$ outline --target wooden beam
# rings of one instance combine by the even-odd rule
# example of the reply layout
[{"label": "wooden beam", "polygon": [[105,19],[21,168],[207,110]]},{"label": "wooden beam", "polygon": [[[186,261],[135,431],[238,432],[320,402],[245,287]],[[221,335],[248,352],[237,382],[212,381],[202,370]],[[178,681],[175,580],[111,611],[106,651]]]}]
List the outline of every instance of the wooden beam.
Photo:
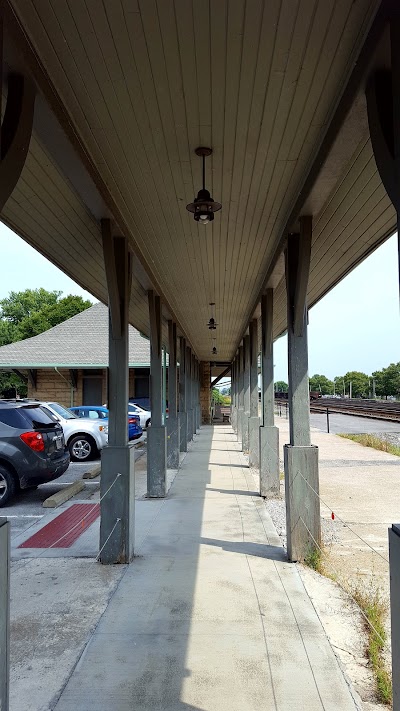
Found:
[{"label": "wooden beam", "polygon": [[17,184],[24,166],[29,147],[32,131],[35,95],[34,87],[30,80],[20,74],[11,74],[8,78],[8,84],[7,103],[1,129],[0,174],[0,210],[2,210]]},{"label": "wooden beam", "polygon": [[121,300],[115,255],[115,244],[112,232],[111,219],[101,219],[101,226],[104,260],[109,298],[109,308],[112,332],[115,339],[121,338],[122,329],[121,322]]},{"label": "wooden beam", "polygon": [[299,250],[294,299],[294,332],[296,336],[301,336],[303,331],[304,321],[304,311],[306,308],[306,300],[309,277],[312,231],[312,216],[301,216],[300,222]]},{"label": "wooden beam", "polygon": [[231,371],[231,363],[221,374],[212,381],[210,385],[210,389],[213,389],[217,383]]},{"label": "wooden beam", "polygon": [[34,389],[36,390],[37,384],[37,370],[35,369],[30,369],[26,372],[28,372],[28,378],[29,382]]},{"label": "wooden beam", "polygon": [[151,343],[151,348],[154,354],[157,358],[161,358],[162,342],[161,309],[161,301],[159,296],[154,291],[150,290],[148,293],[149,313],[150,321]]},{"label": "wooden beam", "polygon": [[71,383],[74,389],[78,388],[77,387],[78,377],[78,371],[75,369],[70,369],[70,377]]},{"label": "wooden beam", "polygon": [[12,372],[22,379],[26,384],[28,381],[28,376],[22,373],[20,370],[16,369],[12,369]]}]

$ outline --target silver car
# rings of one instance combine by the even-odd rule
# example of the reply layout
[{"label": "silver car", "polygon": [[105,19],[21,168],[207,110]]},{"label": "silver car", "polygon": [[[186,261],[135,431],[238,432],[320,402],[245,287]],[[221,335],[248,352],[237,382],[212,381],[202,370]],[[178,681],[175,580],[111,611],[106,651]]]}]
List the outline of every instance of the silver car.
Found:
[{"label": "silver car", "polygon": [[65,441],[69,449],[71,460],[77,462],[84,462],[94,457],[98,456],[100,451],[108,444],[108,424],[101,419],[79,418],[69,410],[58,403],[39,401],[43,408],[46,409],[53,419],[61,424],[64,433]]}]

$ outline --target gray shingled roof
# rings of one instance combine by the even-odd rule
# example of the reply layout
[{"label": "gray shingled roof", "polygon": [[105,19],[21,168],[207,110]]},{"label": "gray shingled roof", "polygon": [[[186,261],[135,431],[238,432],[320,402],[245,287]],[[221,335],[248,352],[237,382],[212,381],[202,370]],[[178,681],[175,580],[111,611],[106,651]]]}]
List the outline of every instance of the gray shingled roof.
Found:
[{"label": "gray shingled roof", "polygon": [[[0,347],[0,368],[25,368],[32,369],[57,366],[71,368],[108,367],[108,309],[102,303],[98,303],[60,324],[37,336]],[[148,367],[150,363],[150,342],[138,332],[134,327],[130,326],[129,335],[129,362],[131,367]]]}]

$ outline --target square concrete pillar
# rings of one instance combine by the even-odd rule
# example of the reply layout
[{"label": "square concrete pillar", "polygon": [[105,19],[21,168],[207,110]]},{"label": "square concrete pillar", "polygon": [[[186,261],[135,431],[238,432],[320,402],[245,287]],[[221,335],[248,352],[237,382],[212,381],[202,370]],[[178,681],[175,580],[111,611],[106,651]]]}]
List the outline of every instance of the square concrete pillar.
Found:
[{"label": "square concrete pillar", "polygon": [[180,440],[180,416],[174,417],[169,416],[167,420],[167,469],[177,469],[179,466]]},{"label": "square concrete pillar", "polygon": [[151,473],[151,477],[148,477],[148,498],[163,498],[166,494],[166,480],[167,458],[167,428],[164,426],[157,426],[152,425],[147,431],[147,468]]},{"label": "square concrete pillar", "polygon": [[244,376],[243,391],[243,400],[244,412],[242,420],[242,448],[244,452],[249,452],[249,426],[248,422],[250,415],[250,404],[251,400],[250,391],[250,336],[246,335],[243,340],[244,371],[243,376]]},{"label": "square concrete pillar", "polygon": [[129,332],[128,313],[130,298],[130,258],[128,241],[125,237],[113,236],[111,221],[105,218],[101,223],[102,229],[103,250],[109,296],[109,351],[108,396],[109,417],[108,424],[108,447],[102,451],[100,545],[99,559],[103,564],[130,563],[134,552],[134,462],[133,451],[128,442],[127,404],[129,395]]},{"label": "square concrete pillar", "polygon": [[258,469],[260,464],[260,421],[258,416],[256,417],[250,417],[248,420],[249,444],[249,463],[250,467]]},{"label": "square concrete pillar", "polygon": [[249,329],[250,333],[249,343],[250,349],[250,403],[248,427],[249,435],[249,465],[254,468],[259,468],[259,426],[260,428],[259,411],[258,378],[258,324],[257,319],[253,319],[250,323]]},{"label": "square concrete pillar", "polygon": [[261,341],[262,345],[261,362],[261,390],[262,412],[262,425],[260,429],[260,495],[264,497],[272,497],[278,495],[280,491],[279,441],[279,430],[274,425],[274,376],[273,353],[273,306],[274,294],[273,289],[267,289],[261,300]]},{"label": "square concrete pillar", "polygon": [[319,486],[318,463],[318,448],[314,446],[300,446],[284,445],[286,507],[287,547],[289,561],[303,561],[306,555],[321,544]]},{"label": "square concrete pillar", "polygon": [[237,411],[237,435],[238,441],[242,448],[243,449],[242,433],[243,419],[244,409],[239,407]]},{"label": "square concrete pillar", "polygon": [[241,430],[242,440],[241,438],[243,452],[248,453],[249,449],[249,417],[247,413],[243,409],[241,420]]},{"label": "square concrete pillar", "polygon": [[100,561],[104,564],[129,563],[134,557],[135,503],[134,446],[114,446],[110,445],[101,451],[101,469],[100,494],[103,498],[100,525],[100,551]]},{"label": "square concrete pillar", "polygon": [[201,415],[201,423],[206,424],[211,424],[211,390],[210,386],[211,382],[211,369],[209,361],[201,361],[200,366],[200,393]]},{"label": "square concrete pillar", "polygon": [[169,414],[166,421],[167,431],[167,468],[176,469],[179,467],[180,440],[180,427],[178,413],[178,382],[177,359],[177,331],[176,324],[171,320],[168,321],[169,344],[168,388],[168,402]]},{"label": "square concrete pillar", "polygon": [[160,297],[152,291],[148,292],[150,324],[150,388],[151,410],[152,414],[151,425],[147,432],[147,492],[149,497],[164,497],[166,493],[167,443],[166,427],[163,421],[163,414],[164,400],[163,395],[164,389],[162,359],[162,309]]},{"label": "square concrete pillar", "polygon": [[179,340],[180,346],[179,371],[179,414],[180,436],[180,452],[187,452],[187,388],[186,365],[186,339],[181,336]]},{"label": "square concrete pillar", "polygon": [[180,437],[180,452],[187,452],[187,433],[188,429],[187,418],[187,413],[188,412],[184,411],[179,413]]},{"label": "square concrete pillar", "polygon": [[265,498],[278,496],[280,492],[279,444],[279,429],[275,426],[264,426],[260,426],[260,441],[259,439],[260,451],[259,459],[260,465],[260,495]]}]

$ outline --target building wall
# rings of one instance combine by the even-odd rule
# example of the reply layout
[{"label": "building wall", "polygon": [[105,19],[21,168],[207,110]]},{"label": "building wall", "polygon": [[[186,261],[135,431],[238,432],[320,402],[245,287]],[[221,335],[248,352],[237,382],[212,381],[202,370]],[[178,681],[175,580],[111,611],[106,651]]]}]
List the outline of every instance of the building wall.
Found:
[{"label": "building wall", "polygon": [[[59,374],[53,369],[37,369],[37,380],[36,389],[28,382],[28,397],[40,400],[53,400],[69,408],[72,404],[77,405],[82,404],[82,371],[78,371],[77,384],[77,389],[72,389],[70,383],[70,373],[68,369],[59,369]],[[73,396],[73,404],[71,399]]]},{"label": "building wall", "polygon": [[[28,382],[28,397],[40,400],[52,400],[58,402],[66,407],[83,405],[83,379],[84,373],[91,371],[77,370],[77,388],[73,390],[73,403],[71,399],[70,373],[68,369],[59,369],[59,374],[53,369],[37,369],[37,385],[36,389]],[[107,369],[102,369],[102,402],[97,404],[103,404],[107,403],[108,391],[108,378]],[[129,372],[129,397],[135,397],[135,369],[131,368]]]},{"label": "building wall", "polygon": [[211,424],[211,392],[210,388],[211,376],[211,371],[210,364],[207,360],[200,363],[200,398],[202,421],[203,424]]}]

